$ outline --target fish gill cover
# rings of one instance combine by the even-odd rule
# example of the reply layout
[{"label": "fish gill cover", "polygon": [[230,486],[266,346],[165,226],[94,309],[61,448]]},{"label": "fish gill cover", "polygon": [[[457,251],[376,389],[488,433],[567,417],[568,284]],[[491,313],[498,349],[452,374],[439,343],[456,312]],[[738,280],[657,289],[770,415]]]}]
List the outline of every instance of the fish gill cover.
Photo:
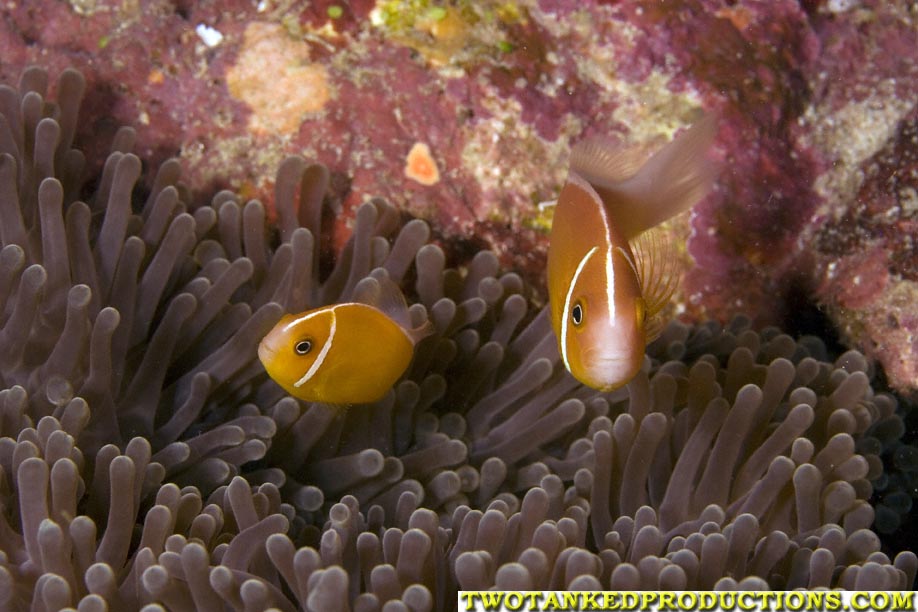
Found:
[{"label": "fish gill cover", "polygon": [[[266,223],[264,205],[222,191],[209,202],[194,202],[181,182],[175,160],[161,165],[147,194],[137,188],[142,161],[131,153],[132,130],[119,131],[96,186],[83,183],[84,154],[72,143],[85,81],[75,70],[61,72],[52,101],[45,71],[28,69],[17,87],[0,86],[0,401],[0,602],[5,609],[156,610],[232,609],[377,610],[393,600],[412,610],[451,609],[457,589],[700,589],[825,587],[907,589],[914,583],[918,560],[909,550],[889,557],[871,526],[893,531],[907,508],[909,478],[918,468],[915,449],[902,443],[904,424],[893,395],[877,390],[867,360],[854,350],[832,358],[818,337],[791,338],[774,327],[756,331],[741,316],[725,326],[671,324],[651,347],[642,372],[625,388],[605,395],[576,383],[560,364],[547,316],[532,309],[521,277],[500,270],[495,255],[482,250],[462,269],[449,267],[422,220],[407,221],[382,199],[368,202],[358,209],[353,235],[327,275],[319,275],[318,243],[329,173],[294,156],[281,163],[276,181],[277,226]],[[415,321],[432,320],[436,332],[421,342],[407,375],[378,403],[345,411],[292,399],[269,380],[255,357],[258,341],[285,312],[341,301],[369,274],[386,274],[405,288]],[[878,486],[897,501],[876,507],[869,501]]]}]

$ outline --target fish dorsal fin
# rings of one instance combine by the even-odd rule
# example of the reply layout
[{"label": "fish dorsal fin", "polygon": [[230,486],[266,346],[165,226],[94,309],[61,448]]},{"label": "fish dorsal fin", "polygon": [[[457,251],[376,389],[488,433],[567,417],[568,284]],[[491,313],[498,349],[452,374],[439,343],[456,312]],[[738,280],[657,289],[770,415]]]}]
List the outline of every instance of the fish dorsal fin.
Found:
[{"label": "fish dorsal fin", "polygon": [[631,242],[635,270],[645,304],[646,311],[645,330],[646,341],[650,342],[659,335],[665,323],[662,312],[671,299],[678,284],[680,273],[674,241],[665,237],[659,228],[654,228],[643,233]]},{"label": "fish dorsal fin", "polygon": [[625,149],[595,140],[590,141],[582,147],[578,146],[572,154],[572,168],[586,178],[599,194],[609,214],[626,239],[630,240],[647,230],[680,213],[689,209],[707,193],[713,180],[715,165],[704,157],[716,133],[716,123],[712,116],[706,116],[647,159],[642,149]]},{"label": "fish dorsal fin", "polygon": [[353,291],[352,300],[356,302],[366,304],[374,307],[406,329],[410,327],[410,319],[407,302],[400,288],[390,279],[386,270],[382,268],[377,268],[372,271],[370,275],[358,282]]},{"label": "fish dorsal fin", "polygon": [[354,289],[352,298],[354,302],[366,304],[374,307],[398,324],[405,332],[411,341],[416,344],[422,338],[433,333],[433,327],[429,320],[419,326],[414,326],[409,308],[403,293],[396,283],[389,278],[388,272],[383,268],[375,268],[370,275],[358,282]]}]

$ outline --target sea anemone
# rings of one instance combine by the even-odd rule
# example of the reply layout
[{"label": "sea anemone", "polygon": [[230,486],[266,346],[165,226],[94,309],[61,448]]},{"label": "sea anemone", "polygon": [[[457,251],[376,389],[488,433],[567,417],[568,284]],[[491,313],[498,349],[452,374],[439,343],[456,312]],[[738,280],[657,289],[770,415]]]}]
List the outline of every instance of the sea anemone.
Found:
[{"label": "sea anemone", "polygon": [[[16,89],[0,87],[0,414],[0,603],[5,609],[154,610],[343,610],[450,609],[458,588],[646,589],[832,587],[906,589],[914,582],[918,558],[906,551],[889,560],[873,530],[872,483],[884,477],[882,456],[904,432],[894,396],[872,390],[867,360],[853,350],[833,360],[816,337],[792,338],[773,328],[754,332],[746,319],[690,327],[673,322],[651,347],[642,372],[625,389],[603,394],[578,384],[561,366],[546,312],[531,312],[530,290],[515,273],[500,273],[495,255],[481,251],[462,268],[450,267],[422,220],[405,221],[391,205],[376,199],[358,208],[350,240],[327,274],[321,274],[319,234],[330,175],[324,166],[289,157],[277,171],[277,228],[267,225],[265,206],[224,191],[198,206],[179,180],[179,162],[167,161],[140,197],[141,161],[130,153],[132,131],[120,131],[94,190],[83,183],[84,156],[72,146],[84,80],[70,69],[58,78],[56,104],[46,100],[47,75],[30,68]],[[296,401],[268,379],[256,358],[257,343],[283,313],[345,300],[369,277],[388,276],[407,290],[416,323],[429,319],[437,331],[419,344],[409,372],[382,400],[346,410]]]}]

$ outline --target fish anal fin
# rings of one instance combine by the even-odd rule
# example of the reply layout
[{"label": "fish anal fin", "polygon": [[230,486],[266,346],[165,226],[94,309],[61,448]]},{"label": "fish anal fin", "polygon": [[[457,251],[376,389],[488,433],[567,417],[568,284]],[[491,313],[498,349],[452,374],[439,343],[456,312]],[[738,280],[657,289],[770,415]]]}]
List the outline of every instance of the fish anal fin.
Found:
[{"label": "fish anal fin", "polygon": [[645,326],[658,316],[669,303],[679,283],[681,274],[676,247],[676,241],[668,238],[662,229],[654,228],[641,234],[631,242],[631,249],[634,256],[635,270],[646,306],[647,320]]}]

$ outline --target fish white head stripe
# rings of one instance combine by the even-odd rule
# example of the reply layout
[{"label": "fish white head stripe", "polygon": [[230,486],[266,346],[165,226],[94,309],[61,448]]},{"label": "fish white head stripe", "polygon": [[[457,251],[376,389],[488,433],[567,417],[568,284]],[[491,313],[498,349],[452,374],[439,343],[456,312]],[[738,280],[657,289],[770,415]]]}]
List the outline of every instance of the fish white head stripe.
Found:
[{"label": "fish white head stripe", "polygon": [[[328,337],[314,362],[304,375],[304,376],[294,383],[293,387],[300,387],[315,375],[323,363],[331,349],[336,330],[336,321],[335,308],[330,308],[331,318],[331,323]],[[313,313],[295,321],[288,326],[301,322],[321,313]]]},{"label": "fish white head stripe", "polygon": [[570,309],[573,292],[578,279],[590,257],[599,249],[594,246],[586,254],[578,264],[570,283],[563,306],[561,332],[561,350],[562,358],[567,369],[570,371],[570,366],[567,353],[567,335],[569,324]]},{"label": "fish white head stripe", "polygon": [[613,254],[616,247],[613,244],[609,217],[605,206],[593,187],[588,181],[574,172],[567,178],[588,194],[599,212],[605,234],[606,259],[605,267],[607,302],[610,326],[615,324],[615,285],[613,259]]},{"label": "fish white head stripe", "polygon": [[605,265],[606,279],[607,302],[609,317],[609,325],[614,326],[616,321],[615,314],[615,293],[613,257],[613,248],[610,241],[606,256],[606,267]]},{"label": "fish white head stripe", "polygon": [[[284,326],[283,330],[286,334],[294,327],[301,323],[321,315],[326,311],[323,309],[309,313],[296,319]],[[333,313],[334,308],[332,308]]]}]

